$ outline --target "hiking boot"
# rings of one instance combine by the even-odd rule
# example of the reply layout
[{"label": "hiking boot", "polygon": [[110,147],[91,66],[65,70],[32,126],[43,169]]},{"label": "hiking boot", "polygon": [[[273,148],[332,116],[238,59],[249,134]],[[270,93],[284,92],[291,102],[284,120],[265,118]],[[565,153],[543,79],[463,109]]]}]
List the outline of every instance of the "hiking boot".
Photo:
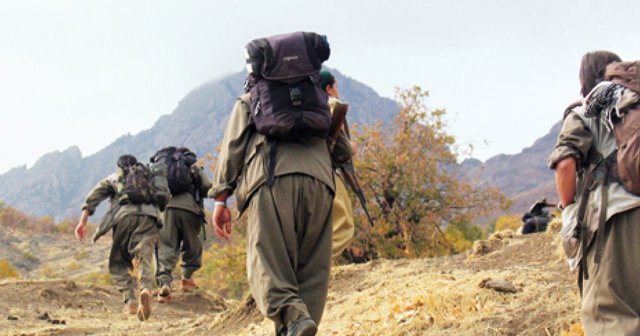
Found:
[{"label": "hiking boot", "polygon": [[162,286],[158,294],[158,302],[163,303],[167,303],[171,301],[172,299],[171,293],[171,289],[167,284],[163,285]]},{"label": "hiking boot", "polygon": [[180,285],[182,291],[185,292],[190,292],[198,288],[193,279],[189,278],[184,278],[186,279],[182,279]]},{"label": "hiking boot", "polygon": [[149,290],[145,288],[140,292],[139,299],[139,304],[137,312],[137,315],[140,321],[146,321],[150,317],[151,313],[151,294]]},{"label": "hiking boot", "polygon": [[138,309],[138,305],[136,301],[131,299],[130,299],[128,300],[127,300],[123,308],[123,313],[127,315],[131,315],[136,314]]},{"label": "hiking boot", "polygon": [[289,327],[287,331],[286,336],[315,336],[317,332],[317,325],[312,319],[308,318],[303,318],[293,322]]}]

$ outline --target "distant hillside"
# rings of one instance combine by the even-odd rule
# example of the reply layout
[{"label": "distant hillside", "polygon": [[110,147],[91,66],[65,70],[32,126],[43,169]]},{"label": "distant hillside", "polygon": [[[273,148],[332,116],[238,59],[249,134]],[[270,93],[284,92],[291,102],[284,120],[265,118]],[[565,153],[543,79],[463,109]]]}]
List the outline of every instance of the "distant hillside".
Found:
[{"label": "distant hillside", "polygon": [[[238,95],[242,93],[244,73],[240,72],[224,78],[206,83],[194,89],[182,99],[172,113],[159,118],[151,128],[134,135],[124,135],[100,151],[87,157],[83,157],[78,147],[71,147],[63,151],[57,151],[44,155],[30,168],[23,166],[15,168],[0,176],[0,198],[8,204],[33,215],[50,215],[59,218],[79,215],[80,206],[89,190],[102,178],[114,171],[115,161],[121,154],[130,153],[145,161],[159,148],[170,145],[188,146],[202,157],[209,153],[215,154],[216,148],[221,140],[228,118],[229,113]],[[369,87],[334,70],[343,99],[350,103],[349,119],[352,123],[369,124],[379,121],[389,122],[400,108],[392,100],[381,97]],[[95,127],[108,127],[108,125],[95,125]]]},{"label": "distant hillside", "polygon": [[466,172],[466,176],[476,180],[480,184],[497,186],[508,197],[513,200],[511,211],[518,212],[526,210],[534,201],[546,196],[548,202],[556,202],[557,198],[555,190],[554,173],[546,165],[547,158],[554,146],[562,124],[558,121],[547,134],[535,141],[533,145],[524,149],[519,154],[509,155],[501,154],[493,157],[482,163],[475,159],[465,160],[462,164],[462,170]]}]

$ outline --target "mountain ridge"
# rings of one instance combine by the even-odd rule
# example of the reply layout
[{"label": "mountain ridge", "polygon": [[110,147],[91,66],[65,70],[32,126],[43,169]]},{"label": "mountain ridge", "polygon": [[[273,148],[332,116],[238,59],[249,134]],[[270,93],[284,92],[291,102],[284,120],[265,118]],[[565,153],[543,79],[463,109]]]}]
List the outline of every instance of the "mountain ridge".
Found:
[{"label": "mountain ridge", "polygon": [[[223,136],[230,112],[238,96],[243,93],[244,72],[239,72],[201,84],[190,91],[178,103],[173,111],[158,118],[151,127],[135,134],[128,134],[120,136],[104,148],[84,158],[78,146],[74,146],[44,154],[31,168],[24,165],[13,168],[0,176],[0,193],[2,201],[32,215],[51,215],[58,219],[78,216],[85,196],[99,180],[113,172],[117,158],[124,153],[132,154],[144,162],[157,150],[166,146],[187,146],[202,158],[214,153]],[[379,96],[375,91],[364,84],[344,75],[337,70],[331,69],[339,84],[343,99],[350,103],[349,119],[351,123],[368,124],[378,121],[389,122],[399,109],[398,105],[390,99]],[[98,211],[104,211],[104,205]]]}]

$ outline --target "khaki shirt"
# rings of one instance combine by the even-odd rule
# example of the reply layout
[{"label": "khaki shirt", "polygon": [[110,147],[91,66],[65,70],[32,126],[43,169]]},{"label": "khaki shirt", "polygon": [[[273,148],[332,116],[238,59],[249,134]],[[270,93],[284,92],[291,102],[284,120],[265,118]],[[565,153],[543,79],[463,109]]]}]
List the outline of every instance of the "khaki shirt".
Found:
[{"label": "khaki shirt", "polygon": [[[235,193],[238,207],[241,212],[245,209],[252,194],[266,182],[267,175],[269,150],[266,137],[256,132],[253,122],[250,116],[249,95],[245,94],[238,99],[231,113],[222,143],[216,166],[213,186],[209,192],[209,197],[215,197],[226,191],[231,195]],[[333,191],[335,190],[333,169],[331,159],[325,139],[310,137],[294,142],[277,142],[277,149],[274,176],[281,176],[289,174],[303,174],[316,178]]]},{"label": "khaki shirt", "polygon": [[[112,206],[117,204],[118,200],[117,187],[117,175],[115,173],[100,181],[89,193],[82,207],[82,210],[87,210],[91,216],[95,211],[98,205],[105,199],[109,198]],[[160,213],[157,207],[151,204],[144,204],[140,205],[132,204],[127,204],[120,206],[114,218],[117,221],[127,215],[144,215],[156,218],[159,218]]]},{"label": "khaki shirt", "polygon": [[[612,133],[605,124],[605,113],[600,113],[599,119],[585,117],[585,110],[583,106],[578,106],[565,119],[555,147],[548,159],[548,166],[553,170],[561,159],[572,156],[576,159],[578,168],[587,166],[590,152],[595,149],[605,158],[616,149],[616,141]],[[640,197],[627,192],[618,181],[610,181],[608,191],[608,203],[606,209],[606,220],[617,214],[640,206]],[[586,214],[590,228],[593,232],[597,227],[603,192],[602,184],[598,184],[595,189],[590,192]],[[578,204],[582,195],[576,195],[576,200],[574,204]],[[579,176],[579,184],[583,182],[583,176]],[[575,191],[579,192],[580,188]]]},{"label": "khaki shirt", "polygon": [[198,173],[200,181],[199,190],[195,191],[198,192],[201,200],[197,202],[193,192],[187,192],[173,196],[167,205],[167,208],[176,208],[186,210],[192,212],[197,215],[201,215],[203,212],[203,204],[202,199],[207,196],[207,192],[208,192],[212,185],[212,184],[206,173],[205,173],[203,168],[198,168]]}]

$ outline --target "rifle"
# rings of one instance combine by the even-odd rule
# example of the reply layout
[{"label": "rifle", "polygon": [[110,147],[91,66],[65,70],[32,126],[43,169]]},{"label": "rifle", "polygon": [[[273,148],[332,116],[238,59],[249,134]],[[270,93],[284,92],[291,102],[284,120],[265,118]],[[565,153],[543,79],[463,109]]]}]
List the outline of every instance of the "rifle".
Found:
[{"label": "rifle", "polygon": [[[336,99],[333,107],[331,124],[328,141],[328,147],[330,152],[333,152],[336,143],[340,135],[343,131],[349,106],[348,104],[338,99]],[[358,198],[371,226],[375,226],[373,220],[367,208],[366,203],[367,203],[356,176],[352,160],[349,160],[339,166],[339,168],[343,175],[346,182],[354,192]],[[345,128],[344,132],[348,135],[348,132]]]},{"label": "rifle", "polygon": [[206,241],[206,224],[207,224],[204,211],[203,210],[203,201],[201,193],[202,183],[200,172],[200,167],[195,164],[191,168],[192,176],[194,179],[194,187],[195,191],[194,194],[194,198],[196,202],[200,207],[200,211],[198,216],[201,221],[201,229],[199,234],[201,241]]},{"label": "rifle", "polygon": [[349,105],[337,99],[336,98],[334,107],[333,107],[331,123],[328,141],[328,148],[330,152],[332,152],[339,137],[345,123],[346,115],[348,111]]},{"label": "rifle", "polygon": [[354,192],[358,198],[364,211],[371,226],[373,227],[374,223],[372,218],[367,208],[367,203],[362,190],[357,179],[354,166],[352,160],[349,160],[341,165],[339,168],[343,175],[345,180],[350,187]]}]

